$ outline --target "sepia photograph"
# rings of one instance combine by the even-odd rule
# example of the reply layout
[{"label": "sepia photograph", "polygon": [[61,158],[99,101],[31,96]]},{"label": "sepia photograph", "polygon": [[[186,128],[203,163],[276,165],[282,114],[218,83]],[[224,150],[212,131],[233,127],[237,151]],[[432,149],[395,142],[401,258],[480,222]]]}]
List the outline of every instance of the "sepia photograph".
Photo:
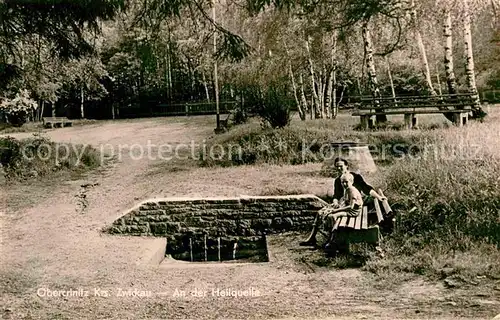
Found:
[{"label": "sepia photograph", "polygon": [[500,320],[500,0],[0,0],[0,318],[8,320],[162,319],[329,320]]}]

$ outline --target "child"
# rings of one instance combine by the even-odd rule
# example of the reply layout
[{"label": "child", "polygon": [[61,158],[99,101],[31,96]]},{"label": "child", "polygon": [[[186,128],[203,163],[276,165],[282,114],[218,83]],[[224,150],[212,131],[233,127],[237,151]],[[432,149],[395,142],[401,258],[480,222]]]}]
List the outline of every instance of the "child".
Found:
[{"label": "child", "polygon": [[349,173],[345,173],[339,178],[345,190],[344,197],[346,205],[332,210],[328,213],[333,213],[332,217],[334,218],[334,222],[337,218],[344,217],[356,217],[361,214],[363,206],[363,201],[362,196],[359,190],[353,186],[354,179],[353,175]]}]

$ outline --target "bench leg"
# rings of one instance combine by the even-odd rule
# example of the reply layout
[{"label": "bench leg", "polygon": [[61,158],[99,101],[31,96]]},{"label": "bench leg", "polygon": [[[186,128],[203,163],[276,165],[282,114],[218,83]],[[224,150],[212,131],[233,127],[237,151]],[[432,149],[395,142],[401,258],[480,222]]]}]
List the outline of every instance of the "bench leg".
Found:
[{"label": "bench leg", "polygon": [[466,125],[468,122],[468,113],[455,113],[454,116],[454,124],[459,127]]},{"label": "bench leg", "polygon": [[377,123],[376,121],[376,117],[371,116],[369,119],[369,126],[370,128],[374,128],[375,127]]},{"label": "bench leg", "polygon": [[370,117],[368,116],[360,116],[361,128],[361,129],[366,130],[370,129],[369,128],[369,123]]},{"label": "bench leg", "polygon": [[408,130],[413,128],[414,122],[414,118],[416,124],[416,118],[414,114],[406,114],[405,113],[404,118],[405,125]]}]

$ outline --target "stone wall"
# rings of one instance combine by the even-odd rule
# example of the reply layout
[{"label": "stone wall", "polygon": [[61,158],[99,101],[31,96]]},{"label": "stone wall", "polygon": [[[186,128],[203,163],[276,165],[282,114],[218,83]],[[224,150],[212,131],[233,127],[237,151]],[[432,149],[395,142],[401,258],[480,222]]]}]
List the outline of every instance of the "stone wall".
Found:
[{"label": "stone wall", "polygon": [[256,236],[264,232],[273,233],[288,231],[310,230],[315,214],[327,203],[314,195],[291,195],[289,196],[245,196],[230,198],[207,198],[203,199],[175,198],[161,198],[151,199],[143,202],[120,217],[106,230],[111,233],[146,236],[165,236],[172,238],[188,234],[201,234],[206,233],[212,236]]}]

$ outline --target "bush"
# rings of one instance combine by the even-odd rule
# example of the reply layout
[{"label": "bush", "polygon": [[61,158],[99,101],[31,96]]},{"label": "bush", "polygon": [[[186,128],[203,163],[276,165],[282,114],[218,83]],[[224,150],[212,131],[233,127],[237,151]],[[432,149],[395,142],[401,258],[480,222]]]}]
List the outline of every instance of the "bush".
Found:
[{"label": "bush", "polygon": [[0,138],[0,163],[6,171],[11,170],[18,162],[21,156],[21,147],[19,141],[11,137],[4,138]]},{"label": "bush", "polygon": [[62,148],[57,144],[45,138],[34,136],[36,137],[22,140],[17,140],[11,137],[0,138],[0,161],[5,172],[7,178],[11,180],[22,180],[33,177],[44,176],[56,171],[65,171],[80,172],[98,167],[100,156],[98,151],[90,146],[74,145],[65,144],[66,148]]},{"label": "bush", "polygon": [[293,105],[293,100],[289,97],[287,87],[276,82],[273,82],[264,89],[263,89],[258,85],[247,85],[242,92],[245,98],[245,104],[248,112],[258,115],[263,121],[265,126],[269,126],[272,128],[282,128],[286,126],[290,123],[291,115],[291,109]]},{"label": "bush", "polygon": [[269,86],[264,94],[264,98],[263,105],[257,110],[257,114],[269,124],[273,128],[282,128],[286,126],[290,123],[291,115],[292,100],[290,98],[287,93],[286,87],[275,85]]},{"label": "bush", "polygon": [[8,121],[15,127],[19,127],[26,123],[28,115],[28,111],[33,110],[37,108],[37,103],[31,99],[27,90],[23,90],[18,93],[14,99],[4,99],[0,105],[0,109],[1,109],[6,113]]}]

